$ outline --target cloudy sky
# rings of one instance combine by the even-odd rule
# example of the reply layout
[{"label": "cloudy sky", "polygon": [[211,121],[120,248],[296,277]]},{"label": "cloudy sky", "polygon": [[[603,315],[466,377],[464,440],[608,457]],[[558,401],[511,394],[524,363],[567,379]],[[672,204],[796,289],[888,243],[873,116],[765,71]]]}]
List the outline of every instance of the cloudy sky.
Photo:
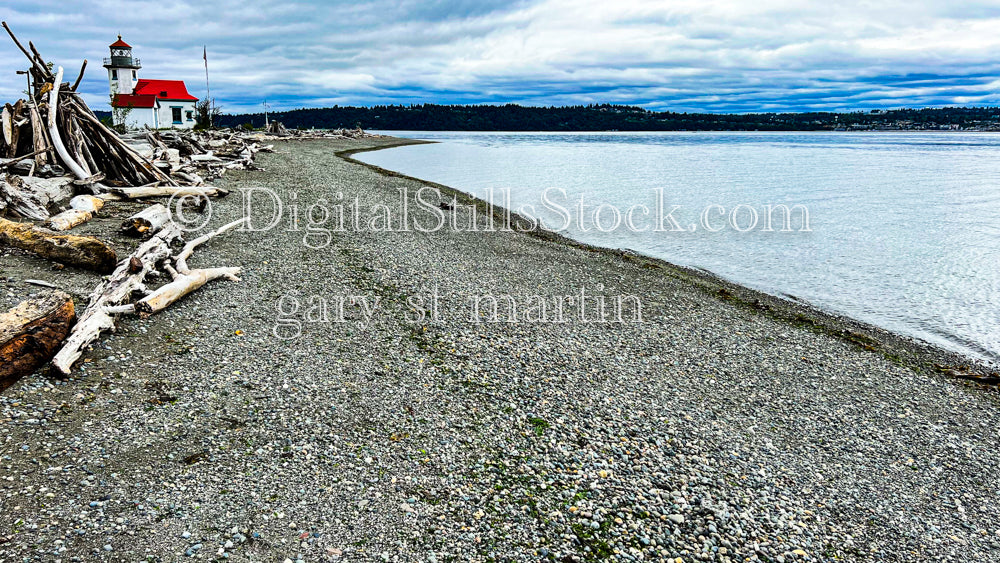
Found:
[{"label": "cloudy sky", "polygon": [[[202,47],[207,44],[212,93],[226,112],[258,111],[265,97],[274,109],[394,103],[519,103],[529,105],[556,105],[606,102],[639,105],[656,110],[727,112],[832,110],[953,105],[987,105],[1000,103],[1000,1],[709,0],[459,0],[340,2],[229,0],[221,2],[168,2],[7,0],[0,14],[23,40],[32,40],[45,57],[63,66],[72,80],[83,57],[91,61],[82,88],[94,109],[107,109],[107,76],[100,64],[119,31],[142,61],[141,77],[185,80],[193,96],[205,96]],[[7,102],[20,96],[22,78],[12,74],[26,63],[12,43],[0,41],[0,98]]]}]

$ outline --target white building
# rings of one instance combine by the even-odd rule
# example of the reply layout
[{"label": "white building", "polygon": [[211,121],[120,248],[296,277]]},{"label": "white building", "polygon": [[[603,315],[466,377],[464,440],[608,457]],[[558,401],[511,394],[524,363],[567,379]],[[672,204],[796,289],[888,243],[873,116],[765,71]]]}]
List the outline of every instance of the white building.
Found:
[{"label": "white building", "polygon": [[[110,45],[111,57],[104,60],[104,67],[108,69],[110,90],[115,108],[131,108],[123,120],[128,128],[139,128],[148,127],[152,129],[172,128],[187,129],[195,126],[195,106],[197,99],[189,94],[183,81],[139,79],[137,73],[141,67],[140,60],[132,57],[132,47],[123,41],[119,34],[117,41]],[[113,111],[113,119],[119,120],[118,111]]]}]

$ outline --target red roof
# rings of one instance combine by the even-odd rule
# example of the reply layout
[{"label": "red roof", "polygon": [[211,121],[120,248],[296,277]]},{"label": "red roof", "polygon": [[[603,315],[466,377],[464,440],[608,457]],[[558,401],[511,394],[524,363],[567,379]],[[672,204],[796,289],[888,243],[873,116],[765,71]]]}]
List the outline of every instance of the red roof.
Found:
[{"label": "red roof", "polygon": [[116,94],[114,102],[114,107],[155,108],[156,96],[151,95]]},{"label": "red roof", "polygon": [[151,96],[163,100],[186,101],[197,101],[197,98],[189,94],[183,81],[171,80],[156,80],[140,79],[136,84],[134,92],[135,95]]},{"label": "red roof", "polygon": [[113,48],[127,48],[131,49],[131,46],[122,40],[121,36],[119,35],[117,41],[113,43],[108,47]]}]

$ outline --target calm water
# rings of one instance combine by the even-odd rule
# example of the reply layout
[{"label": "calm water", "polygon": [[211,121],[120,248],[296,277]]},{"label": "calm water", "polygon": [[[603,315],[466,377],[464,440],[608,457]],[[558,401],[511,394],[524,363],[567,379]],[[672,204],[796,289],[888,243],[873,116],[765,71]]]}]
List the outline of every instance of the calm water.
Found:
[{"label": "calm water", "polygon": [[[1000,135],[981,133],[525,133],[388,132],[397,136],[440,141],[436,144],[403,147],[355,155],[361,160],[485,197],[491,187],[498,205],[507,189],[514,209],[525,206],[551,227],[562,228],[567,222],[556,206],[566,207],[574,214],[563,233],[586,242],[614,248],[629,248],[676,263],[708,270],[733,281],[772,293],[792,296],[815,305],[994,362],[1000,360]],[[801,207],[793,215],[792,232],[781,232],[780,212],[773,215],[773,232],[764,231],[765,205],[801,205],[808,209],[810,233],[801,230]],[[662,196],[662,218],[677,204],[676,226],[664,220],[663,228],[683,227],[686,231],[654,230],[658,189]],[[626,227],[623,216],[630,207],[641,206],[632,215],[637,232]],[[600,204],[601,229],[595,228],[593,211]],[[582,199],[585,205],[582,222],[573,206]],[[543,204],[542,193],[551,187],[566,192],[548,190],[550,205]],[[751,207],[758,213],[758,224],[751,229]],[[726,222],[735,208],[738,229]],[[707,231],[701,219],[707,208],[707,225],[718,232]],[[623,223],[614,229],[614,207]]]}]

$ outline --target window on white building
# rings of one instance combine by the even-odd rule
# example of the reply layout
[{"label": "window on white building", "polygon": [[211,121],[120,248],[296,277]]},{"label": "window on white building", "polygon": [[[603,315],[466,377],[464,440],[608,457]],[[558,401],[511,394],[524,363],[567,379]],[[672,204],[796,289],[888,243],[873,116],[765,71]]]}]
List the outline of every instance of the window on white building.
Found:
[{"label": "window on white building", "polygon": [[117,69],[111,69],[111,76],[113,80],[118,80],[118,73]]},{"label": "window on white building", "polygon": [[177,124],[182,123],[182,108],[178,107],[171,108],[172,112],[172,117],[173,123]]}]

